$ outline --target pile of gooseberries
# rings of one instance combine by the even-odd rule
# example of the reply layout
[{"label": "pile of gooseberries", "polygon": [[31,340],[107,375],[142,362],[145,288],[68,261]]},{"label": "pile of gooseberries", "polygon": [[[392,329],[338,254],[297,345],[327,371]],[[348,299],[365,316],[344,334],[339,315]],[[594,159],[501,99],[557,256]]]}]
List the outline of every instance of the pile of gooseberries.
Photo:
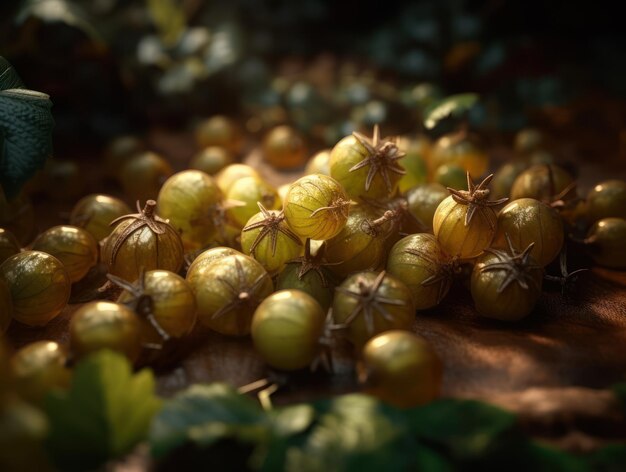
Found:
[{"label": "pile of gooseberries", "polygon": [[465,278],[478,316],[512,322],[531,315],[541,295],[546,268],[563,256],[568,239],[584,246],[595,263],[610,268],[626,268],[626,181],[610,180],[596,185],[583,200],[576,195],[575,179],[544,150],[537,131],[520,133],[514,148],[519,157],[488,176],[489,159],[478,138],[464,131],[444,135],[433,143],[425,136],[384,138],[377,125],[371,138],[355,131],[331,148],[317,153],[307,163],[304,139],[288,125],[275,128],[263,140],[262,153],[267,163],[278,169],[304,168],[304,175],[278,189],[257,169],[237,161],[246,142],[240,128],[226,117],[214,117],[200,124],[195,132],[199,150],[185,170],[175,173],[165,158],[147,150],[137,138],[123,137],[113,142],[105,153],[106,170],[138,208],[133,214],[125,201],[112,195],[92,194],[77,201],[69,216],[69,224],[46,229],[31,241],[30,208],[23,198],[2,202],[2,221],[10,223],[0,231],[0,329],[5,332],[12,320],[35,328],[52,322],[63,312],[76,285],[99,270],[108,276],[87,302],[72,311],[67,346],[52,341],[29,344],[14,354],[13,367],[19,390],[28,401],[40,402],[47,390],[67,387],[73,362],[103,347],[120,352],[137,363],[146,351],[169,352],[164,348],[187,338],[198,325],[226,336],[251,338],[256,351],[271,369],[288,372],[325,365],[336,339],[351,344],[358,359],[358,377],[365,390],[393,404],[406,407],[430,401],[440,393],[442,373],[441,357],[425,339],[412,332],[415,316],[442,303],[457,280]]}]

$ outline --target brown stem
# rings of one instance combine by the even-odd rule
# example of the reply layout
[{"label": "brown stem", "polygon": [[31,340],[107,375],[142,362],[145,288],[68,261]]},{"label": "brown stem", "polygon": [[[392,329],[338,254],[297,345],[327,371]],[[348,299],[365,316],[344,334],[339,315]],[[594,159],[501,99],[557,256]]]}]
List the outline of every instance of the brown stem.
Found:
[{"label": "brown stem", "polygon": [[382,216],[372,221],[368,220],[364,220],[362,230],[369,234],[373,235],[377,235],[380,227],[387,222],[395,220],[401,216],[401,211],[397,210],[386,210]]},{"label": "brown stem", "polygon": [[143,210],[144,215],[149,217],[153,215],[154,214],[157,203],[153,200],[148,200]]}]

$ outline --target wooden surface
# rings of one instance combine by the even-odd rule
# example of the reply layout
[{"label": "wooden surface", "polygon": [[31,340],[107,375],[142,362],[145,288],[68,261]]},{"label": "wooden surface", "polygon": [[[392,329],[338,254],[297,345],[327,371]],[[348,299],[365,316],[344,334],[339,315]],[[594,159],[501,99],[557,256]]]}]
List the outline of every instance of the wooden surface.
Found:
[{"label": "wooden surface", "polygon": [[[616,410],[613,397],[606,392],[593,391],[626,379],[626,273],[595,269],[581,275],[578,281],[566,295],[561,294],[560,287],[547,285],[535,311],[521,323],[509,324],[481,319],[474,312],[468,290],[459,282],[440,306],[417,314],[414,329],[432,343],[444,362],[443,395],[448,396],[478,398],[500,404],[529,418],[527,425],[533,434],[549,436],[558,444],[557,437],[569,437],[575,429],[574,439],[562,445],[571,449],[587,449],[597,444],[599,425],[618,425],[610,429],[609,437],[626,438],[625,420]],[[168,396],[192,383],[223,381],[240,386],[267,376],[268,372],[254,351],[248,338],[228,338],[198,327],[190,338],[164,355],[169,361],[155,363],[160,394]],[[335,348],[335,371],[334,375],[302,373],[290,376],[284,387],[273,396],[275,403],[298,401],[357,390],[354,373],[354,354],[348,344],[339,339]],[[68,343],[67,325],[77,305],[72,305],[46,327],[37,330],[14,322],[7,333],[15,349],[33,340],[50,339]],[[179,169],[194,151],[188,135],[152,139],[155,147],[169,157],[175,155]],[[71,205],[46,202],[36,207],[42,227],[60,223]],[[580,425],[545,431],[545,426],[535,418],[552,416],[560,423],[579,416],[581,412],[597,420],[589,431]],[[599,166],[589,166],[583,175],[583,189],[601,178],[605,171]],[[102,185],[98,177],[98,166],[94,164],[89,174],[95,190]],[[274,183],[293,180],[294,175],[275,175],[266,169]],[[580,399],[593,398],[596,410],[580,408]],[[546,410],[539,408],[546,402],[551,407]],[[252,155],[251,161],[258,164],[258,156]],[[574,256],[574,264],[582,262]]]},{"label": "wooden surface", "polygon": [[[595,271],[581,276],[574,292],[564,297],[557,288],[543,294],[534,312],[523,321],[513,324],[482,319],[473,310],[470,296],[462,286],[456,286],[440,306],[434,309],[417,313],[414,330],[429,340],[442,358],[445,364],[443,395],[488,398],[496,394],[520,392],[533,387],[561,387],[576,386],[603,388],[626,378],[626,278],[620,274]],[[240,386],[264,377],[268,372],[253,349],[249,338],[231,338],[211,332],[198,326],[190,338],[175,346],[154,363],[158,373],[160,392],[168,395],[191,383],[200,382],[224,381]],[[339,337],[335,347],[335,374],[294,375],[295,384],[276,394],[276,399],[304,399],[334,391],[350,391],[358,388],[354,381],[352,348]],[[76,305],[70,305],[63,314],[43,328],[31,328],[14,322],[6,335],[16,348],[35,340],[51,339],[68,344],[68,324]]]}]

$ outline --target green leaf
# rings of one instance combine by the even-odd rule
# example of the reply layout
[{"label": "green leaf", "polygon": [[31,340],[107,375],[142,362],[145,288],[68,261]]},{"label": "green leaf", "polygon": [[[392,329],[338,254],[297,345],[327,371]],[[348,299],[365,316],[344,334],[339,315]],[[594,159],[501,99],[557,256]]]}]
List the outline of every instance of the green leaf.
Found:
[{"label": "green leaf", "polygon": [[[518,470],[531,470],[535,472],[586,472],[588,469],[584,461],[563,451],[529,442],[524,454],[519,454],[516,462]],[[511,456],[506,459],[510,460]]]},{"label": "green leaf", "polygon": [[418,463],[441,464],[440,468],[431,470],[446,470],[444,459],[439,461],[425,450],[419,456],[420,446],[409,433],[402,412],[386,406],[369,396],[353,394],[314,404],[317,414],[316,420],[302,445],[289,448],[286,454],[285,471],[351,471],[406,470],[413,467]]},{"label": "green leaf", "polygon": [[207,459],[219,464],[221,460],[232,460],[226,454],[236,454],[238,463],[250,468],[264,470],[282,470],[287,447],[292,438],[302,436],[315,417],[315,411],[311,405],[296,405],[276,409],[266,413],[255,400],[239,393],[229,385],[216,383],[209,385],[195,385],[168,401],[153,423],[150,436],[152,455],[157,459],[176,463],[176,454],[183,452],[187,462],[205,467]]},{"label": "green leaf", "polygon": [[497,447],[501,438],[514,429],[516,421],[515,415],[490,405],[476,401],[464,400],[445,399],[434,402],[428,405],[410,410],[406,413],[412,432],[427,443],[442,447],[449,452],[452,456],[461,460],[470,460],[488,454]]},{"label": "green leaf", "polygon": [[588,468],[585,462],[569,454],[534,443],[516,427],[516,418],[513,414],[481,402],[465,400],[440,400],[425,406],[404,410],[395,409],[367,395],[351,394],[309,404],[294,405],[264,412],[256,401],[223,384],[194,385],[168,402],[153,423],[150,438],[153,455],[163,468],[173,468],[182,461],[193,470],[219,468],[226,464],[238,470],[317,472],[349,471],[364,472],[384,470],[422,470],[432,472],[450,472],[454,470],[527,470],[551,472],[586,472]]},{"label": "green leaf", "polygon": [[414,469],[418,471],[439,472],[451,472],[455,470],[451,463],[444,457],[440,454],[429,448],[423,445],[418,445],[413,452],[415,465]]},{"label": "green leaf", "polygon": [[269,444],[264,447],[257,450],[254,455],[251,462],[255,468],[264,471],[272,471],[284,469],[284,465],[287,452],[289,448],[300,447],[306,438],[306,432],[314,421],[316,416],[316,412],[312,405],[306,404],[298,404],[273,410],[268,413],[268,419],[270,423],[270,439]]},{"label": "green leaf", "polygon": [[283,470],[305,471],[310,470],[357,470],[361,472],[380,470],[405,470],[409,468],[433,471],[450,471],[451,467],[447,460],[418,442],[408,431],[403,412],[389,407],[368,396],[360,395],[349,395],[312,404],[295,405],[266,412],[262,410],[256,401],[223,384],[195,385],[168,401],[153,423],[150,436],[152,454],[164,466],[175,465],[184,454],[186,463],[199,467],[227,462],[232,465],[234,460],[243,467],[264,471]]},{"label": "green leaf", "polygon": [[23,88],[24,84],[11,64],[4,58],[0,55],[0,91],[10,89]]},{"label": "green leaf", "polygon": [[441,100],[436,102],[425,111],[424,126],[428,129],[432,129],[442,120],[451,115],[457,117],[461,116],[472,108],[478,100],[478,95],[470,93],[449,96]]},{"label": "green leaf", "polygon": [[21,81],[11,66],[4,58],[0,57],[0,147],[0,185],[8,198],[14,197],[22,186],[38,169],[42,167],[45,161],[52,153],[52,132],[54,121],[51,112],[52,104],[47,94],[21,88],[4,88],[21,86]]},{"label": "green leaf", "polygon": [[614,444],[595,451],[587,456],[587,461],[590,470],[602,472],[620,472],[626,469],[626,445],[620,444]]},{"label": "green leaf", "polygon": [[269,417],[272,427],[272,431],[278,436],[286,437],[301,433],[309,427],[315,418],[315,411],[312,405],[305,404],[298,404],[270,411]]},{"label": "green leaf", "polygon": [[239,393],[231,387],[225,384],[216,383],[209,385],[194,385],[167,402],[153,423],[150,433],[150,440],[152,455],[157,458],[163,457],[189,442],[206,447],[220,439],[234,437],[249,441],[254,441],[264,435],[267,428],[263,411],[256,401]]},{"label": "green leaf", "polygon": [[66,0],[24,0],[22,7],[16,16],[16,21],[19,25],[31,17],[35,17],[44,22],[51,23],[60,22],[80,30],[96,42],[103,42],[102,38],[90,21],[87,14],[80,6],[73,2]]},{"label": "green leaf", "polygon": [[161,406],[161,400],[154,395],[155,382],[152,372],[146,369],[134,374],[126,358],[115,352],[103,350],[78,363],[74,371],[71,389],[65,393],[56,392],[50,394],[46,400],[45,409],[49,418],[51,430],[48,442],[50,452],[58,466],[64,470],[82,470],[94,467],[107,460],[129,452],[136,444],[146,438],[152,419]]}]

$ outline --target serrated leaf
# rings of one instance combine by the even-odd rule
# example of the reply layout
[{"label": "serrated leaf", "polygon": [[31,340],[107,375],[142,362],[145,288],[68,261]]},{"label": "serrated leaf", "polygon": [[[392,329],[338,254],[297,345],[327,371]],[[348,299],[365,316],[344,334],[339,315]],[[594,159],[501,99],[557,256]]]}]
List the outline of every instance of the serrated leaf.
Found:
[{"label": "serrated leaf", "polygon": [[316,404],[317,418],[302,446],[290,448],[286,454],[285,471],[344,471],[357,470],[361,472],[385,470],[407,470],[419,460],[416,455],[419,445],[408,432],[401,412],[388,407],[369,396],[355,394],[340,397]]},{"label": "serrated leaf", "polygon": [[103,350],[79,362],[75,369],[70,390],[64,393],[58,392],[51,393],[46,400],[45,410],[49,418],[51,431],[48,440],[49,450],[57,465],[64,470],[83,470],[95,467],[107,460],[129,452],[136,444],[146,438],[152,419],[161,406],[161,400],[154,395],[155,381],[151,371],[145,369],[133,375],[131,366],[125,357],[112,351]]},{"label": "serrated leaf", "polygon": [[153,422],[150,433],[150,440],[152,455],[157,458],[163,457],[188,442],[193,442],[205,447],[221,438],[237,436],[240,432],[244,437],[254,430],[257,435],[261,434],[265,422],[264,413],[258,403],[246,396],[240,394],[233,388],[225,384],[216,383],[209,385],[194,385],[168,401]]},{"label": "serrated leaf", "polygon": [[427,109],[424,116],[424,126],[428,129],[432,129],[442,120],[451,115],[457,117],[468,111],[472,108],[479,98],[477,94],[469,93],[449,96],[441,100],[436,102]]},{"label": "serrated leaf", "polygon": [[24,84],[15,70],[9,62],[4,58],[0,56],[0,90],[23,88]]},{"label": "serrated leaf", "polygon": [[22,88],[2,88],[6,86],[13,86],[20,85],[21,81],[11,66],[4,58],[0,57],[0,103],[0,185],[8,198],[14,197],[19,191],[21,187],[36,171],[42,167],[45,161],[52,153],[52,130],[54,126],[54,122],[51,112],[52,104],[48,95],[38,92]]},{"label": "serrated leaf", "polygon": [[3,137],[2,161],[0,163],[0,184],[4,189],[6,195],[10,198],[16,195],[21,187],[36,171],[42,167],[46,160],[52,153],[52,131],[54,124],[51,112],[52,104],[47,95],[24,89],[8,89],[0,92],[0,133]]},{"label": "serrated leaf", "polygon": [[66,0],[25,0],[15,20],[19,25],[31,17],[35,17],[42,21],[49,23],[61,22],[82,31],[93,40],[98,42],[102,42],[102,38],[98,32],[89,20],[87,14],[80,6],[73,2]]},{"label": "serrated leaf", "polygon": [[428,444],[433,444],[446,449],[454,457],[463,460],[480,457],[489,453],[498,443],[503,436],[514,429],[516,419],[515,415],[493,406],[478,401],[446,399],[436,401],[428,405],[407,411],[407,419],[410,424],[411,431]]}]

